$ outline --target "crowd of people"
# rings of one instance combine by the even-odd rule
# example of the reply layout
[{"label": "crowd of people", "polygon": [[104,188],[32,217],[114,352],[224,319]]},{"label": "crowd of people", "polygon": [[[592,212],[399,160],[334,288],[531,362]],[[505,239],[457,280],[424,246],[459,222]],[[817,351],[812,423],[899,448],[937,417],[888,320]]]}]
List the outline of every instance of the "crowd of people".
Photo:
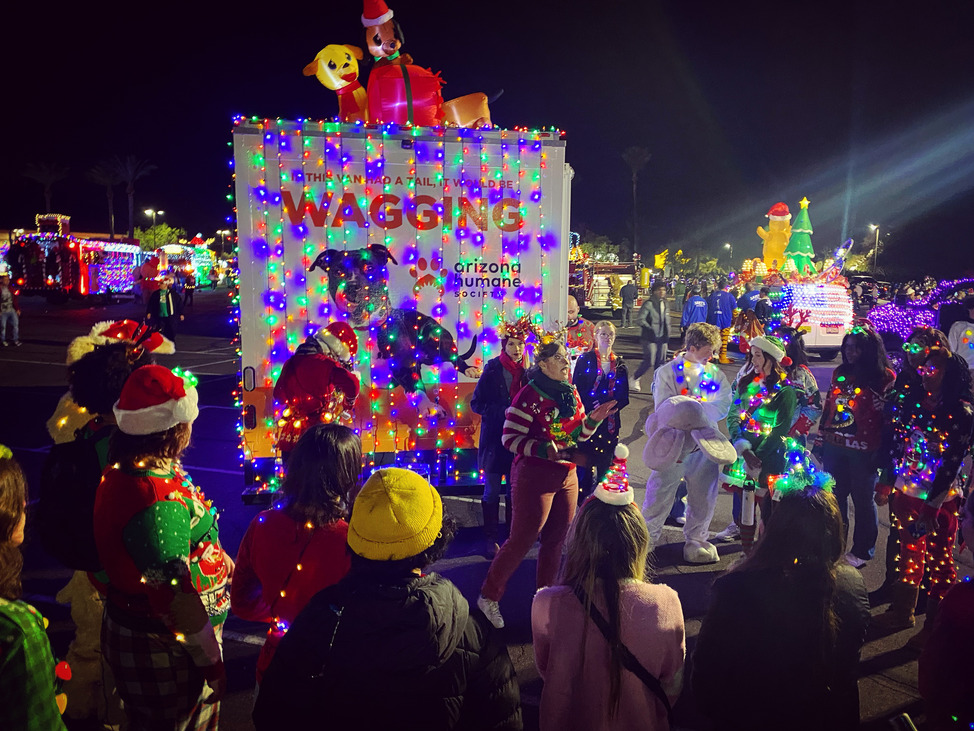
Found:
[{"label": "crowd of people", "polygon": [[[536,666],[542,679],[541,729],[669,729],[680,696],[723,729],[853,729],[859,722],[857,664],[868,631],[894,631],[914,626],[923,601],[924,625],[909,641],[920,654],[920,690],[927,702],[930,729],[974,722],[972,594],[954,567],[956,533],[974,541],[974,501],[966,500],[963,461],[971,452],[974,417],[969,356],[941,331],[918,327],[907,340],[898,372],[873,328],[859,323],[847,333],[823,401],[797,329],[752,337],[737,375],[725,376],[730,318],[738,308],[760,313],[767,294],[759,289],[735,297],[722,279],[708,292],[691,285],[682,312],[680,347],[671,358],[667,288],[658,285],[636,315],[644,358],[633,374],[615,348],[616,326],[584,319],[571,301],[566,331],[541,338],[529,315],[502,328],[500,355],[486,363],[470,406],[481,418],[482,518],[489,566],[478,596],[467,597],[429,567],[444,555],[457,528],[435,487],[414,471],[384,467],[362,481],[362,445],[356,433],[342,424],[309,421],[283,383],[280,398],[309,424],[289,434],[281,498],[251,522],[234,558],[221,545],[217,510],[181,464],[199,411],[194,377],[151,362],[170,340],[143,328],[120,325],[77,350],[70,372],[68,400],[82,407],[87,421],[53,453],[40,486],[38,519],[46,547],[75,572],[67,588],[77,629],[68,663],[56,664],[39,612],[19,597],[28,486],[11,450],[0,446],[0,728],[63,729],[62,712],[143,729],[217,729],[227,684],[222,648],[223,625],[230,612],[268,628],[256,666],[253,718],[257,729],[302,728],[325,718],[337,728],[522,729],[518,682],[504,642],[502,605],[512,575],[539,541],[531,624]],[[646,568],[675,504],[685,501],[683,560],[693,565],[718,563],[717,543],[740,538],[743,557],[718,579],[690,659],[682,608],[676,591],[651,581]],[[641,509],[629,482],[620,415],[643,375],[652,374],[653,411],[645,423],[644,464],[651,470]],[[860,569],[875,556],[880,506],[889,510],[892,529],[886,553],[888,610],[873,619]],[[312,374],[323,354],[347,355],[340,329],[310,336],[294,368]],[[751,697],[727,676],[729,657],[770,688]],[[714,534],[710,528],[721,489],[733,493],[733,522]],[[342,411],[355,399],[348,387],[328,396],[317,408]],[[55,488],[69,477],[81,485],[69,504]],[[160,292],[157,313],[174,313]],[[504,496],[507,531],[499,519]]]}]

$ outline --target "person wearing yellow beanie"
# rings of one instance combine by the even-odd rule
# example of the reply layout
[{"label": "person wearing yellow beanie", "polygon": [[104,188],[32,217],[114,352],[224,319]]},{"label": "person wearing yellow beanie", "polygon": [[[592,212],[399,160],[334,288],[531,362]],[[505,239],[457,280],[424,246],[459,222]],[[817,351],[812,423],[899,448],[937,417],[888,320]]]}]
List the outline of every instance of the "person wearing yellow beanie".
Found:
[{"label": "person wearing yellow beanie", "polygon": [[451,581],[423,570],[442,556],[455,530],[455,522],[443,513],[442,497],[423,477],[405,468],[383,468],[372,474],[354,500],[347,538],[352,567],[346,578],[316,594],[289,627],[261,681],[252,719],[257,730],[321,726],[360,729],[416,728],[518,730],[523,727],[517,681],[506,647],[493,637],[494,630],[482,612],[472,610]]},{"label": "person wearing yellow beanie", "polygon": [[422,476],[410,470],[399,468],[386,468],[376,472],[369,478],[356,498],[349,528],[348,541],[349,549],[362,558],[375,561],[395,561],[418,555],[431,547],[440,535],[443,524],[443,510],[441,496]]}]

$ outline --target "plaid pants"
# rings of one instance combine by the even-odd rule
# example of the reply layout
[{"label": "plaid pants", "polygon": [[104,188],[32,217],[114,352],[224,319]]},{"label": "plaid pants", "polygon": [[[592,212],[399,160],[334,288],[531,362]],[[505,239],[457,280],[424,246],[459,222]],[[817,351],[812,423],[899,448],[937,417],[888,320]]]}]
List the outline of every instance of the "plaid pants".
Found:
[{"label": "plaid pants", "polygon": [[[128,723],[127,728],[150,731],[216,731],[219,724],[220,704],[204,702],[211,692],[187,651],[169,634],[159,634],[133,630],[115,621],[106,613],[103,620],[101,637],[104,656],[112,670]],[[222,639],[222,625],[215,628],[218,639]]]}]

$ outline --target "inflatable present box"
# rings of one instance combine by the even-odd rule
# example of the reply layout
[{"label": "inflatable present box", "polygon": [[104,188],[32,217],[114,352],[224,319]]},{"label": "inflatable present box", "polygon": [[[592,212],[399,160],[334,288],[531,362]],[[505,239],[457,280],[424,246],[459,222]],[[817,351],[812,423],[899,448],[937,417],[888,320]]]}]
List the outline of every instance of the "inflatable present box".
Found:
[{"label": "inflatable present box", "polygon": [[443,100],[441,95],[442,79],[430,70],[412,64],[376,66],[371,72],[368,84],[368,105],[370,121],[375,124],[390,123],[418,126],[439,126],[443,124]]}]

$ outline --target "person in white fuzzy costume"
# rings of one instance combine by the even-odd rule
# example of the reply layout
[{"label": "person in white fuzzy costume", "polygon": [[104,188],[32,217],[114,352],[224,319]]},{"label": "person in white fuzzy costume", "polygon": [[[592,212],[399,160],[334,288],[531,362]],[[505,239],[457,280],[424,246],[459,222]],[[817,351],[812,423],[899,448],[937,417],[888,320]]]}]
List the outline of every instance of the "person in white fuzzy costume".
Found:
[{"label": "person in white fuzzy costume", "polygon": [[[682,459],[668,463],[650,453],[650,442],[648,442],[643,461],[653,470],[648,481],[642,511],[647,523],[652,545],[658,545],[666,518],[669,513],[681,481],[686,481],[687,493],[684,558],[689,563],[713,563],[719,560],[718,551],[709,541],[709,527],[715,509],[718,490],[719,466],[700,450],[692,451]],[[656,371],[653,386],[653,394],[657,412],[668,399],[678,396],[697,402],[708,427],[717,432],[719,422],[726,418],[732,402],[731,386],[718,365],[710,361],[720,346],[720,332],[715,326],[696,322],[688,328],[686,335],[686,349]],[[646,422],[646,435],[650,435],[651,422],[655,429],[659,420],[654,421],[654,413]]]}]

